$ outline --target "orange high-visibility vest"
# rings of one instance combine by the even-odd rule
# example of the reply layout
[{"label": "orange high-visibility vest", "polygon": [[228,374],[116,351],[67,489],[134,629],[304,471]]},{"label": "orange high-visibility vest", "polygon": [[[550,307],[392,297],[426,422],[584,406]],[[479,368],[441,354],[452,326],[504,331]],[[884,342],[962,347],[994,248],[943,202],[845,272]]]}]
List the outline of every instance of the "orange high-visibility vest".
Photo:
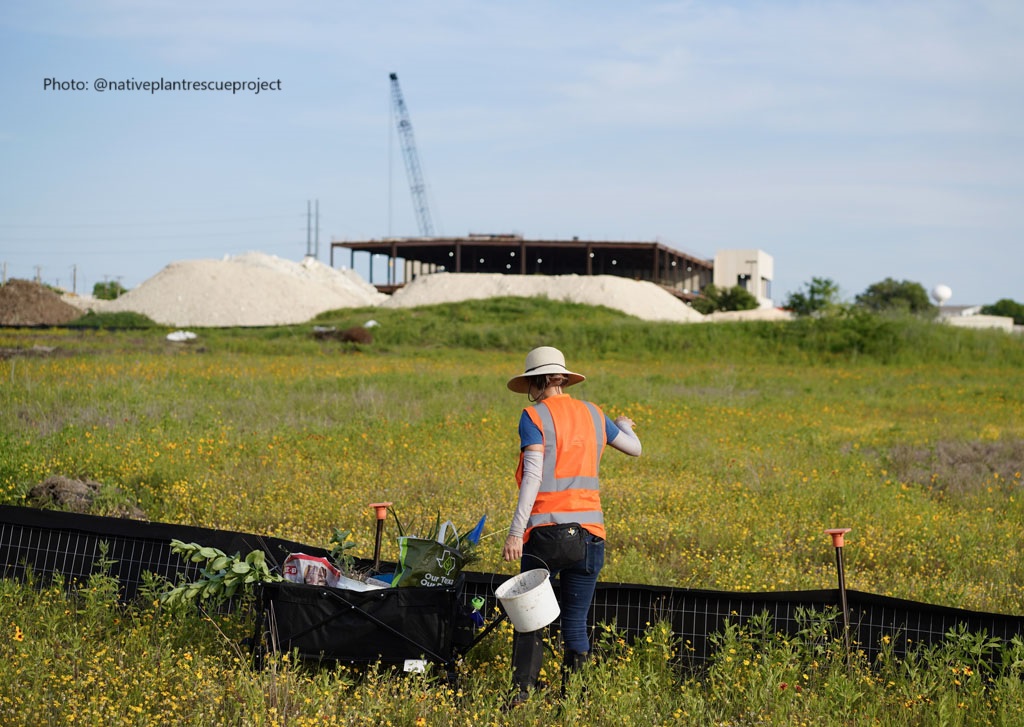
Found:
[{"label": "orange high-visibility vest", "polygon": [[[543,434],[544,452],[541,485],[524,533],[524,542],[528,541],[531,529],[538,526],[572,522],[578,522],[593,535],[606,538],[599,489],[599,472],[600,462],[607,440],[603,413],[596,405],[574,399],[565,394],[554,396],[524,410]],[[523,456],[521,451],[516,475],[517,483],[522,484]]]}]

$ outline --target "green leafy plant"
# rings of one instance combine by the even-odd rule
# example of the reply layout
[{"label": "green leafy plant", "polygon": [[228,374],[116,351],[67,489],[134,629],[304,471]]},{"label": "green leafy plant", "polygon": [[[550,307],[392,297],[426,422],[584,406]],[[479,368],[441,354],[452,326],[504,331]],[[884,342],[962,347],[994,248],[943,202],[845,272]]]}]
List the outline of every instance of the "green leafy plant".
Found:
[{"label": "green leafy plant", "polygon": [[254,550],[243,558],[240,554],[228,555],[216,548],[203,546],[174,539],[171,543],[173,552],[187,562],[201,564],[201,577],[189,583],[183,583],[166,592],[160,599],[166,605],[174,605],[185,602],[209,601],[214,605],[238,595],[251,595],[254,584],[261,582],[275,582],[283,580],[282,576],[271,571],[261,550]]},{"label": "green leafy plant", "polygon": [[344,575],[351,575],[355,569],[355,558],[350,552],[355,546],[355,542],[351,539],[352,531],[334,528],[331,539],[332,546],[330,551],[329,556],[332,561]]}]

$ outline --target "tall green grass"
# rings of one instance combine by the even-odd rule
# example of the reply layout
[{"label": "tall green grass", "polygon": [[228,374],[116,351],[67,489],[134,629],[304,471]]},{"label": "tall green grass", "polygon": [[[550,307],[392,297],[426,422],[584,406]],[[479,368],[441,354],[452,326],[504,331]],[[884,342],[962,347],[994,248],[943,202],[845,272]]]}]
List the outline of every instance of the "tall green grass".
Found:
[{"label": "tall green grass", "polygon": [[[163,330],[0,330],[0,499],[25,505],[30,488],[52,474],[99,480],[156,520],[265,533],[325,546],[334,526],[354,530],[359,556],[369,556],[375,526],[368,503],[391,499],[407,522],[432,522],[438,512],[462,525],[490,515],[479,569],[512,573],[498,551],[515,499],[516,423],[525,399],[504,389],[533,345],[557,345],[588,379],[570,392],[636,419],[645,454],[635,461],[609,452],[602,472],[609,541],[605,580],[732,590],[833,588],[835,573],[826,527],[853,527],[845,547],[850,588],[965,608],[1024,614],[1023,519],[1024,343],[1020,337],[913,320],[864,317],[771,323],[671,324],[642,322],[609,310],[541,300],[505,299],[406,310],[337,310],[307,325],[262,329],[202,329],[192,344],[169,343]],[[705,675],[685,675],[672,665],[685,648],[653,623],[648,640],[626,645],[608,624],[599,633],[602,653],[585,696],[575,683],[567,703],[552,695],[509,717],[499,711],[508,678],[509,633],[500,633],[470,654],[458,689],[422,680],[306,669],[284,660],[257,674],[246,665],[240,640],[251,624],[163,612],[144,602],[120,611],[102,575],[70,592],[0,583],[1,724],[145,724],[159,721],[211,724],[543,724],[572,718],[588,724],[1018,724],[1023,710],[1020,648],[955,634],[949,645],[904,662],[847,663],[809,617],[806,637],[784,641],[770,630],[723,630],[716,662]],[[374,319],[371,345],[316,340],[312,325],[348,328]],[[998,647],[1009,661],[996,673],[977,667],[970,655]]]},{"label": "tall green grass", "polygon": [[804,318],[786,323],[758,321],[711,324],[653,323],[636,319],[607,308],[539,299],[500,298],[429,306],[410,310],[380,309],[330,312],[318,317],[317,323],[345,328],[376,321],[381,325],[373,330],[378,347],[433,349],[463,348],[517,352],[554,342],[577,355],[630,355],[645,359],[670,356],[691,360],[713,359],[739,363],[875,362],[893,364],[941,363],[972,364],[982,362],[1018,365],[1024,362],[1024,343],[1019,336],[947,326],[911,316],[882,316],[859,312],[840,317]]},{"label": "tall green grass", "polygon": [[[1024,360],[1021,337],[1001,332],[954,327],[916,317],[855,312],[842,316],[797,319],[786,323],[761,321],[681,324],[643,321],[609,308],[535,298],[495,298],[402,309],[376,308],[346,309],[326,312],[304,325],[256,328],[198,329],[202,339],[191,347],[223,353],[313,354],[339,349],[337,342],[314,340],[312,328],[333,326],[340,330],[369,324],[374,341],[370,348],[377,352],[415,351],[419,355],[462,349],[516,353],[553,342],[578,356],[628,356],[648,360],[669,356],[684,360],[713,360],[737,363],[816,363],[955,364],[964,365],[991,364],[1020,365]],[[131,339],[136,350],[163,350],[181,348],[162,339],[167,330],[138,315],[89,314],[68,328],[107,332],[137,328]],[[79,347],[91,347],[96,339],[54,330],[53,337]],[[358,344],[342,345],[342,350],[359,350]]]}]

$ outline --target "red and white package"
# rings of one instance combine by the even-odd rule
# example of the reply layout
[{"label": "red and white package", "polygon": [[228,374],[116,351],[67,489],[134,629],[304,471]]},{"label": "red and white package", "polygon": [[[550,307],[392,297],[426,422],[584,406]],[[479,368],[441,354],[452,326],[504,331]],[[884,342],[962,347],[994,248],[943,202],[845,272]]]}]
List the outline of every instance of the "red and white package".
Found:
[{"label": "red and white package", "polygon": [[326,558],[298,553],[293,553],[288,555],[283,564],[283,576],[287,581],[312,585],[334,587],[338,587],[341,576],[340,571]]}]

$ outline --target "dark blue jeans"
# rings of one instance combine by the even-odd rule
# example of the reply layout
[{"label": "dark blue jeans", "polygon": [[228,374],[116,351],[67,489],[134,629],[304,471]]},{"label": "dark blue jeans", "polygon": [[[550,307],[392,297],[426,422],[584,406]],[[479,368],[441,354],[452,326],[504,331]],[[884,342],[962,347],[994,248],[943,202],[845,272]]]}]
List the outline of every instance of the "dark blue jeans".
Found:
[{"label": "dark blue jeans", "polygon": [[[604,564],[605,554],[605,540],[589,534],[587,538],[586,556],[575,564],[552,573],[551,578],[559,577],[559,600],[561,624],[561,636],[565,650],[580,653],[586,653],[591,649],[587,629],[589,612],[600,572]],[[530,556],[525,554],[521,560],[521,571],[531,570],[543,566]]]}]

